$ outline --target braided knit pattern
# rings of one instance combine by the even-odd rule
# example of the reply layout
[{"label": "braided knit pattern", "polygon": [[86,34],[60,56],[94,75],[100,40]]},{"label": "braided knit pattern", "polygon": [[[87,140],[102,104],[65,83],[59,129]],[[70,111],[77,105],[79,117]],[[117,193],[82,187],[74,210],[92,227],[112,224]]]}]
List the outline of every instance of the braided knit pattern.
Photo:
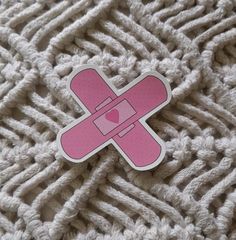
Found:
[{"label": "braided knit pattern", "polygon": [[[102,239],[111,240],[150,240],[159,239],[163,240],[208,239],[218,240],[236,239],[236,44],[236,0],[160,0],[156,1],[136,0],[67,0],[61,1],[49,0],[24,0],[20,1],[2,0],[0,4],[0,240],[84,240]],[[156,70],[165,76],[170,83],[173,97],[170,104],[149,119],[148,123],[166,143],[167,153],[162,163],[152,171],[139,172],[132,169],[112,146],[107,147],[85,162],[78,164],[67,162],[60,154],[55,141],[58,131],[82,115],[82,110],[66,89],[68,77],[72,70],[84,64],[96,64],[119,90],[145,71]]]}]

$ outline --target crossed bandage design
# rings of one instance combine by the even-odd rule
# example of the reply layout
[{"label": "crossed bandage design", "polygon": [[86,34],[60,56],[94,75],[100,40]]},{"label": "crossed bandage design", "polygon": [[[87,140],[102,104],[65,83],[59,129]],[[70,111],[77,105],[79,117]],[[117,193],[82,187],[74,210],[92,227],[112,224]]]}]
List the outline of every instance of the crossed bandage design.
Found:
[{"label": "crossed bandage design", "polygon": [[113,144],[116,148],[132,167],[137,170],[147,170],[159,165],[165,154],[165,144],[148,125],[145,120],[166,105],[171,100],[171,91],[168,83],[163,76],[156,72],[149,72],[140,76],[127,85],[122,90],[117,90],[109,81],[102,71],[95,66],[91,65],[86,65],[81,67],[76,71],[72,73],[70,81],[68,83],[68,88],[72,95],[83,109],[85,113],[84,115],[67,126],[60,131],[57,137],[57,142],[60,150],[65,158],[74,162],[82,162],[109,144]]}]

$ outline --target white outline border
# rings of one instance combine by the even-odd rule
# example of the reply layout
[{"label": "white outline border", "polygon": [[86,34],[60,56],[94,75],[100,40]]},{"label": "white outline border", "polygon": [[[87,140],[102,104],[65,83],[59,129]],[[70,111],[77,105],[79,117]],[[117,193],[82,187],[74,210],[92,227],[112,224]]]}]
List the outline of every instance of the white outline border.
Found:
[{"label": "white outline border", "polygon": [[[169,84],[165,77],[159,73],[155,71],[151,71],[143,74],[138,77],[121,89],[117,90],[113,84],[109,82],[107,77],[96,65],[86,64],[72,71],[72,72],[69,76],[69,80],[67,83],[67,88],[70,93],[74,98],[75,100],[81,107],[85,113],[78,119],[74,121],[59,131],[56,141],[60,152],[61,152],[64,157],[72,162],[77,163],[83,162],[95,154],[102,149],[110,144],[112,144],[120,153],[129,164],[133,168],[140,171],[144,171],[149,170],[155,167],[160,164],[164,157],[166,152],[165,144],[161,138],[154,132],[146,122],[149,117],[158,111],[169,103],[171,99],[171,89]],[[137,167],[129,158],[112,138],[95,149],[82,158],[76,160],[67,155],[64,151],[61,145],[61,141],[60,141],[62,134],[82,121],[86,118],[91,115],[91,114],[82,102],[78,98],[75,94],[70,88],[71,81],[78,73],[88,68],[93,69],[105,80],[108,85],[114,92],[118,96],[122,95],[125,92],[141,81],[146,77],[151,75],[156,77],[162,81],[166,88],[167,94],[167,100],[138,120],[151,135],[161,146],[161,153],[155,161],[151,164],[144,167]]]}]

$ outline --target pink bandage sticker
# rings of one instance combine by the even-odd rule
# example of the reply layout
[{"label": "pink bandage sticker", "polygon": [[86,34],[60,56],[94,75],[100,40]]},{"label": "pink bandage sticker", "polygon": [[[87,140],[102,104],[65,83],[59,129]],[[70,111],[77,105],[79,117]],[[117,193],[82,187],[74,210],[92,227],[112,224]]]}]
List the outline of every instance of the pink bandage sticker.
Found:
[{"label": "pink bandage sticker", "polygon": [[85,112],[83,116],[73,122],[64,128],[58,133],[57,142],[59,149],[64,157],[69,160],[75,162],[80,162],[84,161],[109,144],[113,144],[121,154],[134,169],[139,170],[148,170],[158,165],[162,160],[165,154],[165,144],[148,125],[145,120],[170,102],[171,96],[170,86],[165,78],[157,72],[148,72],[138,77],[122,89],[118,90],[112,85],[104,74],[96,66],[90,65],[81,66],[77,71],[73,71],[68,82],[68,89],[72,95]]}]

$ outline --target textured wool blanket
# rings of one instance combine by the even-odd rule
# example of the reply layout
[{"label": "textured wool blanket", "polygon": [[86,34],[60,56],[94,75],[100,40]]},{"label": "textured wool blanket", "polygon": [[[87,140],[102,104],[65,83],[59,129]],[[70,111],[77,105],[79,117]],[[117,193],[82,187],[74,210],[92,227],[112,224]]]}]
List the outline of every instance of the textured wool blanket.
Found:
[{"label": "textured wool blanket", "polygon": [[[236,239],[236,51],[236,0],[158,0],[154,1],[140,0],[66,0],[62,1],[50,0],[1,0],[0,5],[0,240],[84,240],[103,239],[110,240],[167,240],[204,239],[219,240]],[[83,163],[70,163],[59,153],[56,141],[57,133],[68,124],[83,115],[83,111],[71,96],[66,87],[68,76],[72,71],[83,64],[95,64],[104,72],[117,89],[121,89],[141,74],[151,70],[156,70],[166,77],[171,86],[172,98],[170,104],[148,119],[148,124],[166,143],[167,152],[161,164],[152,170],[141,172],[132,169],[113,146],[107,147]]]}]

